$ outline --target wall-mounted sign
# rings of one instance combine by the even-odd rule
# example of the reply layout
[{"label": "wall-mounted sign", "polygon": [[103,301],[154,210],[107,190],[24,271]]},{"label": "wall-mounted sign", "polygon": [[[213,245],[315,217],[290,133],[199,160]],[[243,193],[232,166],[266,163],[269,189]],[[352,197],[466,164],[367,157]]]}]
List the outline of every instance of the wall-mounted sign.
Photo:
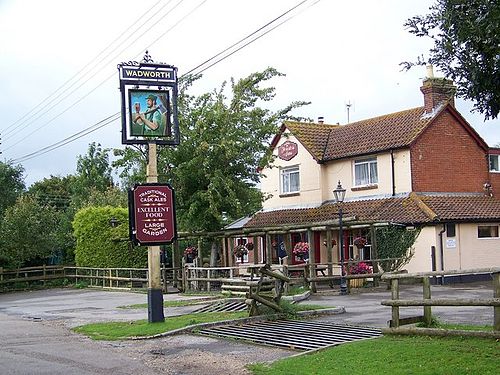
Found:
[{"label": "wall-mounted sign", "polygon": [[129,206],[129,222],[131,239],[136,243],[143,245],[158,245],[171,243],[177,238],[174,199],[174,191],[170,185],[152,183],[137,185],[130,191]]},{"label": "wall-mounted sign", "polygon": [[456,239],[446,239],[446,247],[449,248],[456,248]]},{"label": "wall-mounted sign", "polygon": [[177,111],[177,68],[170,65],[146,62],[140,63],[133,62],[118,64],[122,105],[122,144],[145,144],[153,141],[158,144],[171,145],[178,145],[180,138]]},{"label": "wall-mounted sign", "polygon": [[298,151],[298,146],[295,142],[287,141],[282,144],[282,145],[278,147],[278,157],[283,160],[288,161],[295,157],[297,155]]}]

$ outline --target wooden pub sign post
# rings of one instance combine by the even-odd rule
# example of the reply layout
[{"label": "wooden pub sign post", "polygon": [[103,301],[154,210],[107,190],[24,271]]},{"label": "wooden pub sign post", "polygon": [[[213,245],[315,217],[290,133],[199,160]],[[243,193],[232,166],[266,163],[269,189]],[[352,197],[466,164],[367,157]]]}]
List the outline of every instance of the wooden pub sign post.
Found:
[{"label": "wooden pub sign post", "polygon": [[137,245],[148,247],[148,319],[150,323],[164,321],[160,266],[160,245],[171,244],[177,238],[174,191],[170,185],[158,183],[157,160],[157,145],[178,145],[180,138],[177,111],[177,68],[168,64],[154,63],[147,51],[141,63],[134,61],[118,64],[120,82],[122,123],[122,144],[147,144],[147,183],[136,185],[129,193],[129,218],[130,238]]}]

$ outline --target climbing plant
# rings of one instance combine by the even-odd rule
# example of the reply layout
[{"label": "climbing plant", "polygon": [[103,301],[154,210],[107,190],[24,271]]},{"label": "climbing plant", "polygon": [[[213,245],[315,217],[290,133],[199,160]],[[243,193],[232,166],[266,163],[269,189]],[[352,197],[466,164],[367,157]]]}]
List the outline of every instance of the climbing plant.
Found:
[{"label": "climbing plant", "polygon": [[396,271],[400,269],[410,261],[414,254],[414,250],[413,246],[422,228],[416,228],[408,231],[405,226],[392,225],[376,228],[376,232],[377,255],[379,259],[391,259],[380,262],[379,266],[386,272]]}]

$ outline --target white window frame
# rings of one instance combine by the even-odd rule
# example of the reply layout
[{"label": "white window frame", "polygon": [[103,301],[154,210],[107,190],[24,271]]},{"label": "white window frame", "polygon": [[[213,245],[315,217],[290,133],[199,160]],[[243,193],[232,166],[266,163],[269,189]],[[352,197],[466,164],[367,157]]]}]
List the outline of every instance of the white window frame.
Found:
[{"label": "white window frame", "polygon": [[[353,161],[353,187],[373,186],[378,184],[378,165],[377,156],[372,158],[358,159]],[[363,166],[366,165],[368,169],[368,184],[357,184],[358,179],[356,173],[356,166]],[[375,167],[376,176],[372,176],[372,174],[370,166],[374,164]]]},{"label": "white window frame", "polygon": [[[295,165],[293,166],[280,168],[280,194],[285,195],[299,193],[300,191],[300,174],[299,165]],[[292,185],[290,182],[290,176],[294,174],[296,174],[298,180],[297,184],[297,188],[296,190],[292,190]],[[288,177],[289,181],[288,182],[288,189],[289,190],[285,191],[286,184],[285,181],[285,177]]]},{"label": "white window frame", "polygon": [[[500,155],[493,154],[489,154],[488,163],[489,171],[493,173],[500,173]],[[494,169],[492,168],[492,164],[495,164],[496,169]],[[494,159],[496,159],[496,162],[493,162]]]},{"label": "white window frame", "polygon": [[[500,231],[499,225],[491,225],[483,224],[477,226],[477,236],[479,240],[488,239],[499,239]],[[481,227],[496,227],[497,229],[497,236],[488,236],[480,237],[479,234],[479,228]]]}]

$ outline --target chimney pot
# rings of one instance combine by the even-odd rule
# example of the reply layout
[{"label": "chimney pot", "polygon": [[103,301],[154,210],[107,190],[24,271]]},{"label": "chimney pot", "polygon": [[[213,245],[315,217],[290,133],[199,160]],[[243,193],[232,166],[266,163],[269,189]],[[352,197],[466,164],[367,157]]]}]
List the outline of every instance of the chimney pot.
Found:
[{"label": "chimney pot", "polygon": [[324,122],[324,117],[323,116],[319,116],[318,118],[318,122],[319,124],[323,124]]}]

